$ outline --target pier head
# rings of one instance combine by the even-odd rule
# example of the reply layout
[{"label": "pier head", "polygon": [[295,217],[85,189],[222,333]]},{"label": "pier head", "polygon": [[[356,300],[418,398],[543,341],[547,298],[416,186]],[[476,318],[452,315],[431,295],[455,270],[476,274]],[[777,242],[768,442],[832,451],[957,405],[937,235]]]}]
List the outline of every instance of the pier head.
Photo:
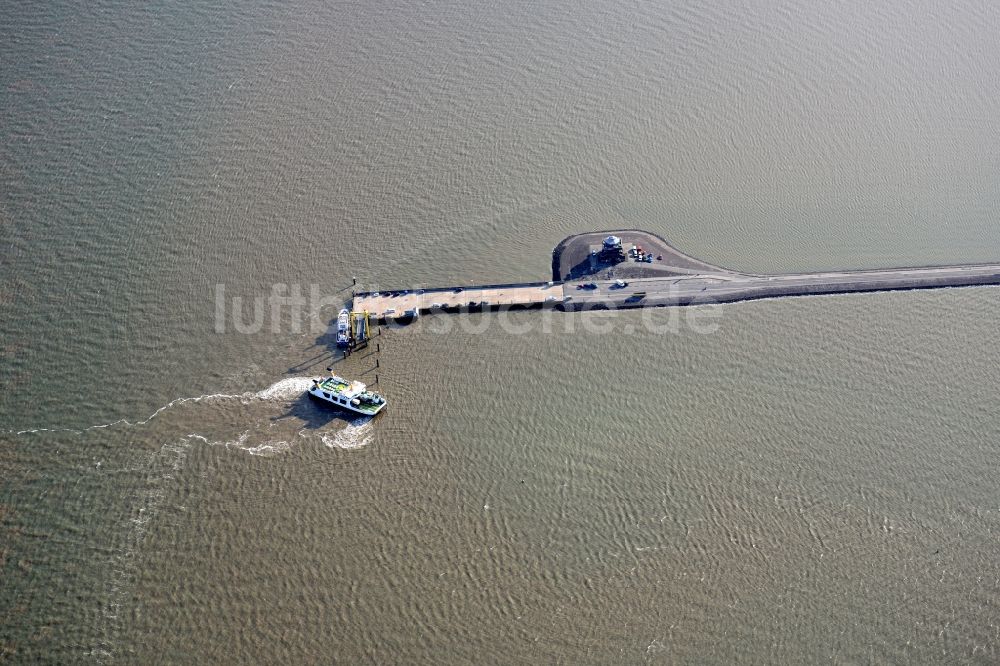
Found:
[{"label": "pier head", "polygon": [[612,279],[617,278],[642,278],[711,273],[731,273],[731,271],[711,265],[681,252],[669,244],[659,236],[642,230],[615,230],[586,233],[571,236],[558,243],[552,254],[552,280],[557,281],[569,281],[586,278]]}]

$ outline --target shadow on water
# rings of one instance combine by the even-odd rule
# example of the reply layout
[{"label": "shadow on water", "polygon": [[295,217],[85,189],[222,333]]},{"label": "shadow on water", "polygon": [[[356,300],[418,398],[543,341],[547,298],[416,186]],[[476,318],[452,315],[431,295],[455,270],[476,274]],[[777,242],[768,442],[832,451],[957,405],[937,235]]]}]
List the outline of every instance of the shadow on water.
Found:
[{"label": "shadow on water", "polygon": [[304,429],[317,430],[337,421],[347,424],[352,422],[357,416],[332,406],[328,406],[319,402],[305,394],[303,394],[289,405],[285,412],[277,416],[271,417],[271,421],[278,421],[289,418],[294,418],[300,420]]},{"label": "shadow on water", "polygon": [[320,365],[324,367],[338,363],[343,360],[343,356],[338,356],[329,351],[324,351],[296,365],[288,368],[288,374],[300,374],[313,368]]},{"label": "shadow on water", "polygon": [[325,368],[341,362],[345,357],[337,346],[336,335],[334,328],[334,320],[331,320],[325,332],[315,338],[313,345],[307,348],[309,350],[320,349],[314,356],[288,368],[287,374],[300,374],[319,366]]},{"label": "shadow on water", "polygon": [[[318,336],[307,350],[319,350],[315,355],[287,369],[287,374],[300,374],[314,369],[320,366],[329,372],[331,367],[344,361],[349,354],[337,345],[337,337],[335,329],[335,320],[331,320],[325,332]],[[376,334],[353,347],[349,352],[352,356],[363,350],[370,350],[361,359],[371,357],[375,352],[371,347],[371,341],[380,332],[376,324]],[[417,318],[397,320],[393,325],[399,327],[410,325]]]}]

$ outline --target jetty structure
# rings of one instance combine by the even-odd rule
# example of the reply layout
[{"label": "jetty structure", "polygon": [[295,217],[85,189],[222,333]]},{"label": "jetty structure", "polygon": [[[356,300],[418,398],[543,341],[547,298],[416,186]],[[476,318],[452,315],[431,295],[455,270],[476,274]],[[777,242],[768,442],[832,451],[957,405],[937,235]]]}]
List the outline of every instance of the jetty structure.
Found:
[{"label": "jetty structure", "polygon": [[620,230],[578,234],[564,239],[552,252],[552,277],[550,281],[357,292],[353,295],[352,311],[367,312],[374,321],[382,322],[413,319],[427,313],[477,311],[525,308],[551,308],[569,311],[675,306],[721,303],[767,298],[994,285],[1000,285],[1000,264],[980,264],[758,275],[723,269],[682,253],[656,234],[638,230]]}]

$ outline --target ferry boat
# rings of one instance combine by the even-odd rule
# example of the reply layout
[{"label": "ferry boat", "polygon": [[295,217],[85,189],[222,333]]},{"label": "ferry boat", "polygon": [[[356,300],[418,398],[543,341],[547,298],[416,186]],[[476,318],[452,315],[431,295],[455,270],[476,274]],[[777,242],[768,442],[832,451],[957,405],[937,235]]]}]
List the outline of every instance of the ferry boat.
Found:
[{"label": "ferry boat", "polygon": [[362,415],[373,416],[383,409],[387,403],[385,398],[377,393],[367,390],[367,385],[359,381],[349,381],[334,374],[324,379],[313,379],[313,385],[308,391],[311,397],[333,405]]},{"label": "ferry boat", "polygon": [[350,346],[350,313],[348,309],[344,308],[339,313],[337,321],[337,345],[340,347],[346,347]]}]

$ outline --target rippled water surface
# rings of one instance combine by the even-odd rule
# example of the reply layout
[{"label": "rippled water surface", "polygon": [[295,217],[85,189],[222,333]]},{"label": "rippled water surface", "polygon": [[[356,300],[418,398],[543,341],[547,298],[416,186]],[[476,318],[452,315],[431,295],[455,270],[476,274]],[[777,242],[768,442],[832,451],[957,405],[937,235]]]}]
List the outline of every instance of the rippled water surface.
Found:
[{"label": "rippled water surface", "polygon": [[[339,373],[376,384],[391,403],[375,420],[346,418],[302,398],[310,377],[337,359],[328,326],[354,285],[369,289],[546,278],[552,246],[571,232],[620,227],[649,229],[706,261],[757,272],[998,261],[1000,13],[989,3],[846,2],[829,3],[382,3],[78,4],[10,2],[0,8],[0,525],[0,652],[18,662],[227,663],[994,662],[1000,653],[997,470],[1000,290],[989,288],[775,300],[690,311],[430,317],[408,328],[383,330],[376,347],[336,363]],[[297,291],[306,299],[300,316],[263,304],[253,333],[254,300]]]}]

